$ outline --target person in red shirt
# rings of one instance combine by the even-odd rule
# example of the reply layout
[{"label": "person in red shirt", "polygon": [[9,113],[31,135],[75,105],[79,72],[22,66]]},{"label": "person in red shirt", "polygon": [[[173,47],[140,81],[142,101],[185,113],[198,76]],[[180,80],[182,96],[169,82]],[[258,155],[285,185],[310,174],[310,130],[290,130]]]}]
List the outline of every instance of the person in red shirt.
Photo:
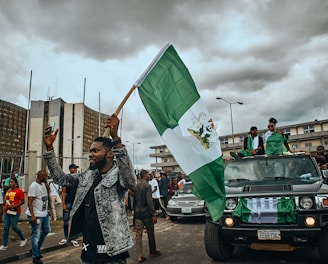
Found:
[{"label": "person in red shirt", "polygon": [[20,229],[18,228],[17,224],[19,217],[21,213],[21,206],[25,201],[24,196],[24,192],[18,187],[18,183],[16,177],[10,179],[9,188],[5,196],[5,205],[3,219],[4,224],[3,243],[0,247],[0,250],[8,250],[8,241],[9,231],[10,225],[13,230],[17,233],[21,240],[20,247],[26,246],[27,240]]}]

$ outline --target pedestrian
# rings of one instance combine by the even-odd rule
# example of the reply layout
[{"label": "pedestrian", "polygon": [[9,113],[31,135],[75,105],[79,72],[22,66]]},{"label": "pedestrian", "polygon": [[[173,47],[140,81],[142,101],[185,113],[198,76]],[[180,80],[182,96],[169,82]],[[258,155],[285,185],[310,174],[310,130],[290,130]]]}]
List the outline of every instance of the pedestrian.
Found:
[{"label": "pedestrian", "polygon": [[3,185],[4,195],[10,187],[9,183],[11,178],[16,178],[18,183],[19,181],[19,173],[18,168],[17,170],[16,168],[12,170],[10,175],[8,175],[10,176],[6,178]]},{"label": "pedestrian", "polygon": [[60,186],[56,184],[51,180],[49,181],[50,191],[51,206],[52,212],[52,216],[54,221],[58,220],[57,219],[57,215],[56,206],[57,206],[62,203],[62,201],[60,197]]},{"label": "pedestrian", "polygon": [[165,218],[166,214],[167,216],[166,209],[163,203],[162,204],[161,195],[159,189],[159,181],[157,180],[155,171],[152,171],[149,183],[152,189],[152,195],[155,208],[156,212],[158,210],[160,214],[163,214]]},{"label": "pedestrian", "polygon": [[166,218],[168,221],[169,218],[167,214],[166,209],[168,201],[168,190],[169,178],[168,180],[167,175],[164,171],[164,173],[160,173],[161,178],[160,178],[159,182],[160,198],[160,205],[162,209],[161,217],[164,218]]},{"label": "pedestrian", "polygon": [[[78,186],[79,181],[78,177],[77,170],[80,167],[75,164],[70,164],[69,167],[70,174],[72,175],[72,179],[71,181],[67,181],[65,185],[62,186],[62,194],[63,216],[63,221],[64,237],[59,243],[59,245],[63,245],[68,243],[69,227],[69,223],[70,213],[72,209],[73,203],[76,195],[76,191]],[[78,241],[72,238],[71,242],[74,247],[78,247],[79,245]]]},{"label": "pedestrian", "polygon": [[[111,138],[101,137],[97,137],[92,144],[90,148],[89,159],[89,168],[84,172],[78,174],[79,183],[72,209],[71,229],[70,230],[69,239],[74,239],[82,235],[83,239],[81,258],[81,264],[96,263],[126,263],[126,260],[129,256],[128,249],[133,246],[132,236],[130,232],[128,220],[125,208],[125,200],[127,189],[134,189],[136,182],[133,166],[126,149],[118,135],[119,119],[114,114],[106,120],[106,127],[110,127],[110,134]],[[66,185],[75,178],[73,175],[66,175],[58,164],[53,148],[53,144],[58,133],[58,129],[52,134],[50,125],[45,130],[44,141],[47,152],[43,155],[49,170],[55,182],[60,185]]]},{"label": "pedestrian", "polygon": [[46,237],[51,230],[50,225],[50,221],[49,214],[52,214],[48,207],[50,200],[50,187],[47,181],[48,177],[48,173],[44,170],[39,170],[37,173],[37,177],[35,181],[30,184],[28,192],[28,207],[26,211],[31,228],[32,233],[31,236],[32,252],[33,264],[42,264],[40,252],[40,249]]},{"label": "pedestrian", "polygon": [[[2,185],[2,181],[0,181],[0,222],[2,222],[3,216],[3,211],[4,197],[4,193]],[[1,180],[1,176],[0,178]]]},{"label": "pedestrian", "polygon": [[161,253],[157,250],[155,238],[154,225],[157,221],[155,207],[152,198],[152,191],[151,187],[148,182],[151,177],[147,170],[141,170],[140,173],[141,180],[136,186],[134,190],[134,195],[135,205],[134,210],[136,233],[136,247],[138,262],[141,263],[147,259],[143,257],[142,246],[142,238],[144,227],[146,228],[148,237],[149,249],[149,256],[154,257],[159,256]]},{"label": "pedestrian", "polygon": [[21,212],[21,205],[25,203],[24,192],[19,188],[17,180],[14,176],[9,182],[9,188],[5,195],[5,205],[3,218],[4,226],[3,241],[1,247],[0,245],[0,250],[8,250],[8,243],[9,231],[10,225],[13,230],[17,233],[21,240],[20,245],[18,246],[22,247],[26,245],[27,241],[21,230],[17,225]]}]

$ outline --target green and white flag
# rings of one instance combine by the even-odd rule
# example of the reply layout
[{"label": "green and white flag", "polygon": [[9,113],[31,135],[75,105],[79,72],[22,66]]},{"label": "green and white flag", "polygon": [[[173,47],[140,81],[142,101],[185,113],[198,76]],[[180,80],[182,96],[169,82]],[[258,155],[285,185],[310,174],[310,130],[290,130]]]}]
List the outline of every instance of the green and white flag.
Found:
[{"label": "green and white flag", "polygon": [[238,204],[233,213],[233,216],[236,216],[240,218],[242,222],[247,223],[296,223],[296,217],[294,205],[294,197],[287,198],[283,197],[271,197],[269,198],[240,198]]},{"label": "green and white flag", "polygon": [[180,58],[172,45],[167,44],[160,52],[134,86],[139,87],[139,94],[144,105],[154,124],[166,145],[180,166],[193,182],[194,186],[194,194],[205,201],[209,210],[211,216],[214,221],[218,220],[222,215],[225,205],[224,166],[219,140],[211,117],[201,99],[194,82],[188,70]]}]

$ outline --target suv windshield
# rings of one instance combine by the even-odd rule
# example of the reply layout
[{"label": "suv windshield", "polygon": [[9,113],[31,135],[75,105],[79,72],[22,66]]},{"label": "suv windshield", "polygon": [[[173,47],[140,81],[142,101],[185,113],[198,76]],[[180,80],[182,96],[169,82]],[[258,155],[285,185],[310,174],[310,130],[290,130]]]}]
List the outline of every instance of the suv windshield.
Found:
[{"label": "suv windshield", "polygon": [[310,157],[299,157],[291,156],[290,158],[284,157],[286,158],[273,157],[246,159],[237,160],[230,162],[226,165],[225,172],[225,181],[240,181],[244,180],[249,181],[255,181],[262,180],[265,178],[286,178],[290,179],[297,178],[302,175],[309,173],[311,173],[311,177],[320,177],[316,168]]}]

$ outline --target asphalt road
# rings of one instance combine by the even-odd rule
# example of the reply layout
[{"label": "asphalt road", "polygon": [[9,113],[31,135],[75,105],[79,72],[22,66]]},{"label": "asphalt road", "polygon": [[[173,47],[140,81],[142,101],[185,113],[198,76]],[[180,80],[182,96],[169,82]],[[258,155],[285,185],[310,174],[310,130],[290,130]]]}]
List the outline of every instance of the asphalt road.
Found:
[{"label": "asphalt road", "polygon": [[[162,255],[155,258],[148,257],[148,248],[147,235],[144,233],[143,241],[144,249],[143,247],[144,256],[148,259],[143,263],[147,264],[158,263],[177,263],[181,264],[188,263],[202,264],[225,263],[243,264],[247,263],[270,264],[306,264],[319,263],[318,253],[316,249],[304,249],[293,252],[279,252],[257,251],[244,248],[237,248],[231,260],[224,262],[215,262],[207,256],[204,246],[204,228],[205,220],[202,218],[197,218],[191,219],[186,218],[180,219],[176,222],[172,222],[164,219],[160,219],[155,227],[157,247],[161,251]],[[58,264],[79,263],[81,248],[68,247],[63,249],[43,254],[43,264]],[[135,248],[134,247],[129,251],[130,257],[127,264],[137,264]],[[21,260],[15,263],[20,263],[24,264],[31,263],[31,258]]]}]

